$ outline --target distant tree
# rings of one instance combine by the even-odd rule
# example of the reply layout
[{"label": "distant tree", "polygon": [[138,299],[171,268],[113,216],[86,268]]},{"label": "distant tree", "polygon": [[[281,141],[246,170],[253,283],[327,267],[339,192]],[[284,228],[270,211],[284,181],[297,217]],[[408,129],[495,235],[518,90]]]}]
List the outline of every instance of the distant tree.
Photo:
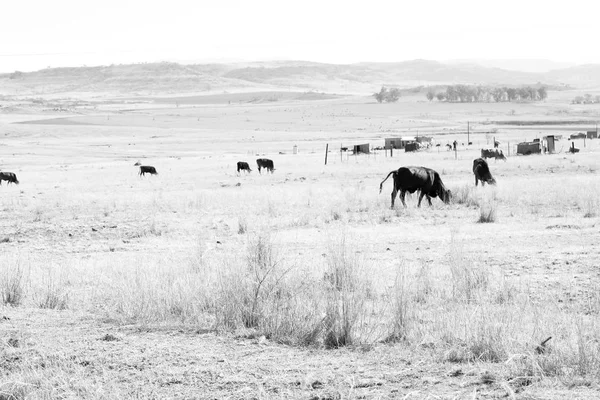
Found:
[{"label": "distant tree", "polygon": [[446,94],[444,92],[440,92],[436,94],[436,97],[438,101],[444,101],[446,98]]},{"label": "distant tree", "polygon": [[382,103],[385,99],[387,95],[388,90],[383,85],[378,93],[374,93],[373,95],[379,103]]},{"label": "distant tree", "polygon": [[600,103],[600,95],[596,95],[594,99],[595,103]]},{"label": "distant tree", "polygon": [[593,103],[593,98],[591,94],[588,93],[584,95],[584,102],[585,104],[589,104]]},{"label": "distant tree", "polygon": [[385,100],[387,102],[395,102],[399,100],[400,96],[400,89],[396,88],[393,88],[389,90],[387,96]]},{"label": "distant tree", "polygon": [[528,87],[526,88],[529,93],[529,99],[534,100],[534,101],[538,99],[538,91],[536,88],[532,87]]},{"label": "distant tree", "polygon": [[435,97],[435,94],[433,90],[429,90],[426,95],[427,99],[431,102]]},{"label": "distant tree", "polygon": [[373,95],[379,103],[386,102],[395,102],[399,100],[400,96],[400,89],[397,88],[393,88],[388,90],[386,87],[382,86],[381,90],[377,93],[374,93]]},{"label": "distant tree", "polygon": [[507,88],[506,91],[508,98],[509,101],[513,101],[517,99],[518,95],[517,89],[513,88]]},{"label": "distant tree", "polygon": [[499,102],[503,101],[505,93],[505,90],[502,88],[496,88],[492,91],[491,95],[495,102]]},{"label": "distant tree", "polygon": [[538,96],[540,100],[545,100],[547,97],[547,92],[546,88],[542,86],[543,87],[538,88]]},{"label": "distant tree", "polygon": [[582,96],[576,96],[572,101],[573,104],[582,104],[584,101],[584,97]]},{"label": "distant tree", "polygon": [[527,88],[522,87],[517,89],[517,94],[521,101],[522,100],[528,100],[530,92],[529,91]]}]

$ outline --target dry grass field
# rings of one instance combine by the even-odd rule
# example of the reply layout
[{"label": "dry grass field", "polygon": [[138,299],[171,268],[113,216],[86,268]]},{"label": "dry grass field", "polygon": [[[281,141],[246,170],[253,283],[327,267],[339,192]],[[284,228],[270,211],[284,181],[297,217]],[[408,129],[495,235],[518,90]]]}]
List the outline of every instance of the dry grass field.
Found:
[{"label": "dry grass field", "polygon": [[[514,156],[514,145],[551,131],[559,135],[594,128],[598,107],[569,105],[573,93],[551,92],[547,102],[514,104],[444,104],[408,96],[393,104],[377,104],[372,97],[272,94],[191,97],[105,101],[61,111],[25,100],[2,103],[0,110],[0,170],[16,172],[20,185],[0,185],[0,399],[120,399],[124,398],[331,399],[388,398],[421,399],[499,398],[520,399],[599,398],[600,394],[600,219],[599,140],[577,141],[578,155],[565,152],[571,143],[564,138],[553,155]],[[436,199],[417,208],[415,195],[390,210],[390,180],[379,194],[379,184],[390,171],[404,165],[423,165],[437,170],[454,197],[449,205]],[[340,155],[339,147],[366,142],[382,147],[385,136],[433,134],[441,146],[415,153]],[[471,161],[496,137],[509,160],[488,162],[498,186],[475,187]],[[274,174],[258,174],[255,159],[263,156],[275,160]],[[517,121],[557,121],[554,126],[512,126],[498,122]],[[137,162],[155,166],[159,175],[138,177]],[[254,171],[237,175],[236,161],[247,161]],[[443,147],[456,138],[461,144],[456,155]],[[464,133],[468,121],[472,130],[470,147]],[[325,144],[331,150],[324,166]],[[564,126],[560,121],[581,121]]]}]

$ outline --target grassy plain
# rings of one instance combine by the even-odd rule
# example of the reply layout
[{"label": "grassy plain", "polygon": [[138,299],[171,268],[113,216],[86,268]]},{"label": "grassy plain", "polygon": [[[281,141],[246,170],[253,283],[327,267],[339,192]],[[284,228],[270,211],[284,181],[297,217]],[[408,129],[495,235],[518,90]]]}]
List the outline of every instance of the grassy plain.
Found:
[{"label": "grassy plain", "polygon": [[[577,142],[578,155],[565,153],[571,142],[561,140],[554,155],[516,156],[489,164],[498,186],[475,188],[471,161],[496,137],[506,153],[514,153],[514,144],[551,132],[561,134],[594,128],[598,107],[569,105],[570,93],[556,92],[544,103],[500,104],[439,104],[408,96],[395,104],[376,104],[372,98],[274,95],[215,96],[214,104],[198,96],[173,100],[106,101],[62,112],[23,100],[4,105],[0,120],[0,169],[15,172],[22,184],[0,186],[0,290],[2,294],[0,399],[19,398],[496,398],[595,398],[599,395],[600,347],[600,286],[598,141]],[[409,198],[407,208],[390,209],[390,181],[379,195],[379,183],[392,170],[404,165],[423,165],[436,169],[456,199],[448,206],[434,198],[433,207],[416,208],[416,196]],[[338,147],[365,142],[381,147],[386,136],[434,134],[441,146],[417,153],[341,155]],[[259,155],[275,160],[276,173],[259,175],[254,162]],[[466,122],[470,123],[472,146],[460,146],[457,155],[443,147],[455,139],[466,145]],[[159,176],[139,178],[134,162],[156,166]],[[555,126],[512,126],[498,121],[557,121]],[[235,163],[248,160],[253,173],[236,175]],[[323,165],[325,144],[331,146],[327,166]],[[542,340],[552,336],[546,347],[538,348]]]}]

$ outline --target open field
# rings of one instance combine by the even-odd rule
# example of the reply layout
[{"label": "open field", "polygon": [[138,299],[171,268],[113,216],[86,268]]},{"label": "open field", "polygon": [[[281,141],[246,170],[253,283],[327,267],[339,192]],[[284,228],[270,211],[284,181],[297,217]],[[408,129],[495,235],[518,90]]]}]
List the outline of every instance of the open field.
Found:
[{"label": "open field", "polygon": [[[365,398],[597,398],[600,394],[600,262],[599,177],[600,140],[576,141],[580,154],[566,154],[570,141],[558,141],[556,155],[518,156],[488,163],[499,185],[475,188],[471,161],[496,138],[511,156],[517,142],[542,136],[548,130],[561,135],[595,128],[598,106],[569,105],[570,93],[562,92],[542,103],[460,104],[430,103],[409,95],[395,104],[378,104],[367,96],[279,95],[258,101],[250,94],[215,96],[214,102],[198,98],[145,98],[138,103],[105,102],[61,112],[15,100],[0,113],[0,169],[17,173],[21,185],[0,185],[0,289],[3,301],[0,317],[0,399],[21,398],[287,398],[310,399]],[[423,165],[437,170],[455,198],[449,205],[433,198],[433,206],[416,207],[416,196],[407,196],[408,207],[390,210],[391,181],[378,188],[385,175],[403,165]],[[420,152],[352,156],[338,152],[338,147],[366,142],[382,147],[385,136],[434,134],[439,147]],[[260,155],[275,160],[275,173],[258,175],[255,160]],[[134,162],[155,166],[160,174],[139,178]],[[557,121],[551,126],[515,126],[502,121]],[[236,175],[235,163],[248,161],[253,173]],[[456,139],[461,143],[457,155],[443,147]],[[467,146],[466,123],[470,122],[472,146]],[[552,336],[546,346],[536,351],[542,340]],[[324,166],[325,144],[331,149]]]}]

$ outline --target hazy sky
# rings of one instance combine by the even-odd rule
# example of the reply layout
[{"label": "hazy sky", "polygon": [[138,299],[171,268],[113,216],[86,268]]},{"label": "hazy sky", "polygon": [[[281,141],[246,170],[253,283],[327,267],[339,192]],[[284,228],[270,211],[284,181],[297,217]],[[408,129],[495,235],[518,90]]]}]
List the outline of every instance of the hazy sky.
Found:
[{"label": "hazy sky", "polygon": [[16,0],[2,3],[0,18],[0,72],[10,72],[16,70],[29,71],[47,67],[93,65],[150,61],[195,61],[289,59],[342,63],[365,61],[401,61],[419,58],[440,60],[477,58],[500,59],[536,58],[579,63],[600,62],[600,52],[595,50],[600,24],[596,19],[595,1],[461,0],[359,1],[345,0],[305,0],[292,2],[283,0],[244,0],[196,1],[104,0],[91,2],[83,0]]}]

